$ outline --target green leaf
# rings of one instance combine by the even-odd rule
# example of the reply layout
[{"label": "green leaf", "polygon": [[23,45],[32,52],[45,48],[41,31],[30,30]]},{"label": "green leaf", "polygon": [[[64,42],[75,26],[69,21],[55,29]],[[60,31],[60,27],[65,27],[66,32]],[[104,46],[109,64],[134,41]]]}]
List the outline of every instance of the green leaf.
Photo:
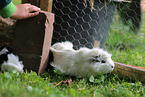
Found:
[{"label": "green leaf", "polygon": [[95,78],[94,80],[94,76],[91,76],[89,79],[90,82],[94,82]]},{"label": "green leaf", "polygon": [[4,75],[4,77],[8,79],[12,79],[12,77],[9,72],[5,72]]},{"label": "green leaf", "polygon": [[100,83],[103,82],[99,79],[96,79],[95,78],[94,83]]},{"label": "green leaf", "polygon": [[32,92],[33,90],[32,86],[28,86],[27,89],[29,92]]}]

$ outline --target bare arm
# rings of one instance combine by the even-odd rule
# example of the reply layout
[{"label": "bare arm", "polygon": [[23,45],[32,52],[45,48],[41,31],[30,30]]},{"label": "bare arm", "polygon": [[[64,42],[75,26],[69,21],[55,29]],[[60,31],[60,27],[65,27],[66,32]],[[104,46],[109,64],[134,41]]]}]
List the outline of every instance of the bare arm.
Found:
[{"label": "bare arm", "polygon": [[17,20],[25,19],[31,17],[33,17],[39,14],[40,8],[37,7],[33,5],[29,4],[18,4],[20,5],[16,5],[16,10],[12,16],[10,18]]}]

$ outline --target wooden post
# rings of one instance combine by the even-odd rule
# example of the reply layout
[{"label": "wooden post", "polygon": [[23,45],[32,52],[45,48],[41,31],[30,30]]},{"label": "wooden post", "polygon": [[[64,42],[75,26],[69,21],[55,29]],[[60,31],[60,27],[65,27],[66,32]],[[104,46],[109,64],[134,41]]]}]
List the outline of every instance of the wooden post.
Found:
[{"label": "wooden post", "polygon": [[13,43],[13,47],[17,55],[20,56],[20,60],[22,60],[24,64],[24,69],[31,70],[38,72],[38,74],[42,73],[44,70],[47,64],[49,56],[49,49],[51,45],[51,41],[52,37],[53,29],[54,16],[52,13],[48,13],[52,11],[52,8],[53,0],[22,0],[22,3],[30,3],[41,8],[41,10],[50,11],[48,12],[44,12],[44,11],[38,15],[38,16],[23,20],[19,21],[17,21],[15,29],[15,33],[16,35]]},{"label": "wooden post", "polygon": [[41,0],[40,3],[40,8],[43,10],[50,12],[52,12],[52,10],[53,0]]},{"label": "wooden post", "polygon": [[145,68],[138,66],[131,65],[119,63],[117,62],[113,62],[115,63],[115,67],[113,71],[111,72],[114,74],[116,74],[120,77],[125,77],[129,78],[133,80],[138,80],[142,82],[143,83],[145,83]]},{"label": "wooden post", "polygon": [[23,61],[24,67],[24,69],[27,69],[28,71],[32,70],[37,72],[42,73],[47,64],[49,56],[49,50],[51,45],[51,41],[52,37],[53,29],[54,15],[51,13],[45,12],[41,12],[39,15],[34,17],[23,20],[20,20],[16,22],[15,31],[14,29],[15,35],[15,37],[13,41],[13,48],[15,53],[19,56],[21,61]]},{"label": "wooden post", "polygon": [[30,3],[37,6],[41,8],[41,10],[46,10],[44,11],[52,12],[52,10],[53,0],[22,0],[22,3]]},{"label": "wooden post", "polygon": [[31,3],[33,5],[40,7],[40,0],[22,0],[22,3]]}]

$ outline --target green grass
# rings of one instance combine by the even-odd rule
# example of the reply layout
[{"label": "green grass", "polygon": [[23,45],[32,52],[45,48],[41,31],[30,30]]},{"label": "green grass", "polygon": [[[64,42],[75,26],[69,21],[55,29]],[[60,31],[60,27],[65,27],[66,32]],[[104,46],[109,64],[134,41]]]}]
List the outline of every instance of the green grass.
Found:
[{"label": "green grass", "polygon": [[[137,81],[133,81],[126,78],[120,78],[116,75],[106,75],[98,76],[97,78],[91,77],[89,78],[91,79],[80,79],[72,78],[72,80],[71,84],[66,83],[62,82],[70,78],[65,76],[57,70],[53,73],[49,73],[47,72],[40,76],[39,76],[34,72],[20,74],[20,73],[13,72],[7,73],[9,72],[3,72],[5,73],[0,72],[0,97],[145,97],[145,87],[141,82]],[[145,47],[144,42],[145,44],[145,39],[143,34],[145,34],[145,29],[142,29],[141,34],[135,34],[126,26],[121,23],[114,21],[114,22],[111,27],[107,42],[105,48],[113,55],[112,58],[114,61],[133,65],[141,66],[145,67],[145,56],[144,58],[145,52]],[[14,4],[21,4],[20,0],[13,0]]]},{"label": "green grass", "polygon": [[43,74],[40,78],[35,72],[19,74],[19,73],[12,72],[10,73],[6,72],[4,73],[0,73],[0,97],[31,97],[57,97],[102,97],[117,97],[115,96],[124,97],[144,97],[145,95],[145,86],[142,86],[142,83],[138,82],[133,83],[127,82],[123,81],[125,80],[120,80],[117,76],[103,75],[99,77],[96,79],[86,79],[73,79],[72,83],[70,84],[63,83],[59,84],[57,84],[63,80],[64,81],[68,79],[69,78],[61,75],[58,75],[57,73],[52,76],[51,76],[47,73],[48,74]]},{"label": "green grass", "polygon": [[[105,48],[113,55],[112,58],[114,61],[123,63],[128,64],[139,66],[145,67],[145,31],[144,26],[145,28],[145,22],[143,25],[143,29],[137,34],[136,34],[129,29],[130,28],[124,25],[120,22],[118,24],[118,21],[114,21],[116,22],[112,23],[112,27],[111,27],[110,31]],[[144,17],[145,19],[145,15],[144,13]]]}]

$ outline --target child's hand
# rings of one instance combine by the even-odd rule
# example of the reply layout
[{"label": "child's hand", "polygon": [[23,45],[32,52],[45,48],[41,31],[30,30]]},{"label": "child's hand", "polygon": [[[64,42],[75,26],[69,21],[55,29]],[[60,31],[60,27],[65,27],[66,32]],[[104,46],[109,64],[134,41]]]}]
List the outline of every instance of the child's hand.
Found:
[{"label": "child's hand", "polygon": [[33,5],[29,4],[18,4],[20,5],[16,5],[16,11],[15,12],[10,18],[17,20],[25,19],[31,17],[33,17],[39,14],[39,12],[41,9]]}]

